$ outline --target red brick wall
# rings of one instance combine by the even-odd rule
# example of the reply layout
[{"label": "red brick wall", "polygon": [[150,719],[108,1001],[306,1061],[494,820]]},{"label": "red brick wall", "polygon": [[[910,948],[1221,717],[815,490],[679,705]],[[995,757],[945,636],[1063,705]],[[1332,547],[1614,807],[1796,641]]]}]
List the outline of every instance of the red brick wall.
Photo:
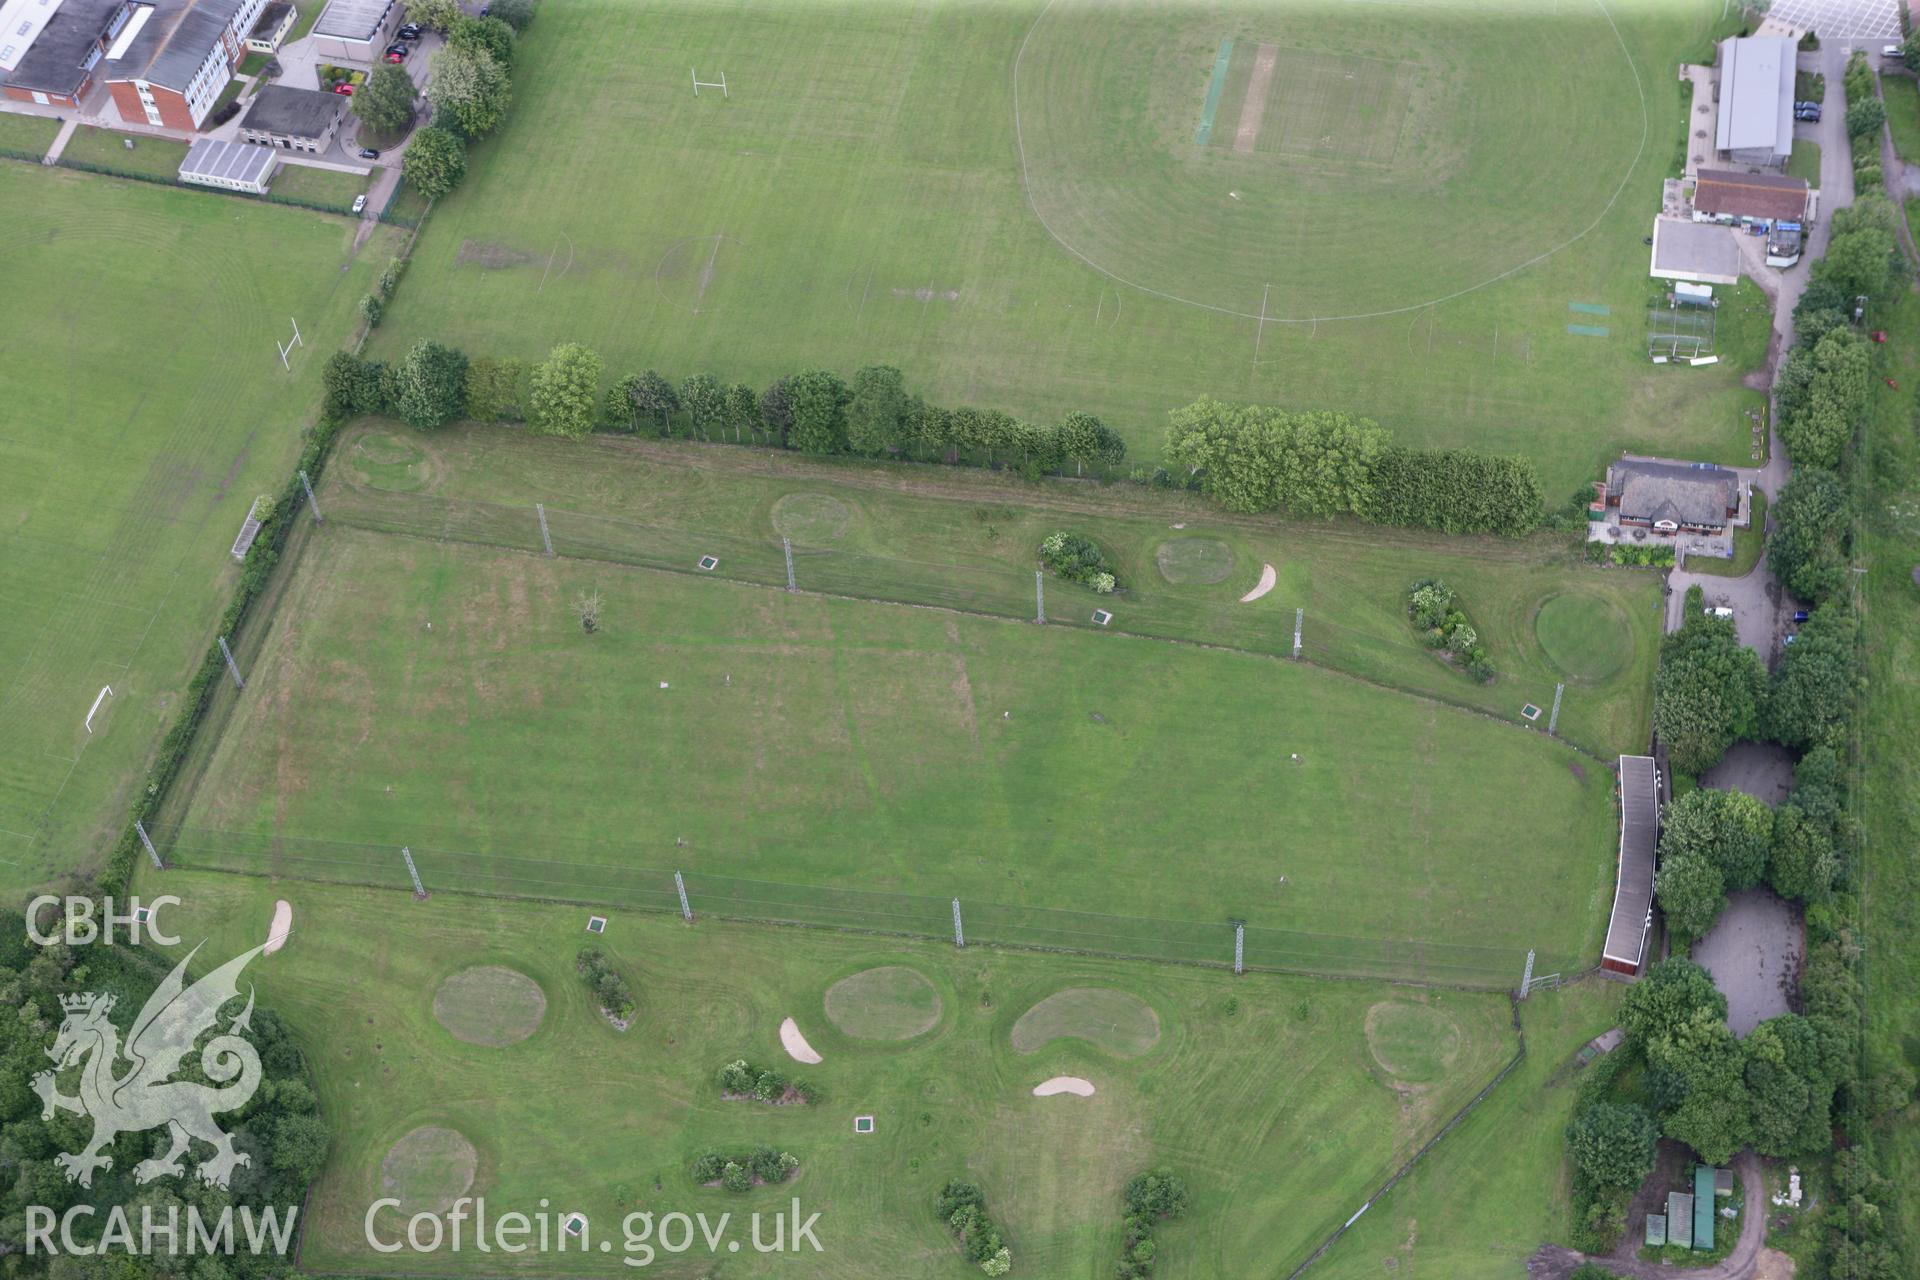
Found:
[{"label": "red brick wall", "polygon": [[[195,126],[184,96],[175,91],[155,85],[150,90],[164,126],[182,130],[193,130]],[[130,124],[149,125],[149,121],[135,85],[129,81],[110,81],[108,86],[121,119]]]},{"label": "red brick wall", "polygon": [[[11,99],[31,103],[36,102],[32,91],[11,86],[4,86],[4,94]],[[78,109],[77,96],[65,97],[54,94],[46,94],[49,104],[59,105]],[[84,93],[87,86],[83,84],[80,93]]]}]

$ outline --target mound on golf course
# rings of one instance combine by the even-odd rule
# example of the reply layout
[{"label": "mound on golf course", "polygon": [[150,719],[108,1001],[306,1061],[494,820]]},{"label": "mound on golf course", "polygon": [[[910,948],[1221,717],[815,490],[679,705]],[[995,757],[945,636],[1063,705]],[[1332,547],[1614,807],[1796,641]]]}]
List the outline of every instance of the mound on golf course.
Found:
[{"label": "mound on golf course", "polygon": [[1118,1056],[1131,1057],[1145,1053],[1157,1043],[1161,1033],[1160,1020],[1152,1007],[1135,995],[1112,988],[1069,988],[1046,997],[1020,1016],[1010,1034],[1015,1051],[1030,1055],[1056,1039],[1077,1038]]},{"label": "mound on golf course", "polygon": [[497,1048],[527,1039],[541,1026],[547,1000],[538,982],[510,967],[478,966],[457,972],[444,980],[435,994],[433,1009],[436,1019],[459,1041]]},{"label": "mound on golf course", "polygon": [[907,1040],[924,1033],[937,1024],[943,1007],[938,993],[923,975],[906,966],[883,966],[858,972],[831,985],[824,996],[826,1016],[845,1034],[856,1039],[879,1040]]},{"label": "mound on golf course", "polygon": [[1381,1068],[1401,1082],[1418,1084],[1436,1080],[1455,1062],[1461,1047],[1461,1031],[1450,1014],[1431,1005],[1399,1001],[1383,1001],[1372,1006],[1365,1016],[1365,1033],[1370,1053]]},{"label": "mound on golf course", "polygon": [[400,1212],[409,1215],[421,1212],[443,1213],[472,1187],[477,1165],[475,1149],[462,1133],[450,1128],[430,1125],[416,1128],[395,1142],[381,1162],[381,1186],[383,1194],[401,1200]]}]

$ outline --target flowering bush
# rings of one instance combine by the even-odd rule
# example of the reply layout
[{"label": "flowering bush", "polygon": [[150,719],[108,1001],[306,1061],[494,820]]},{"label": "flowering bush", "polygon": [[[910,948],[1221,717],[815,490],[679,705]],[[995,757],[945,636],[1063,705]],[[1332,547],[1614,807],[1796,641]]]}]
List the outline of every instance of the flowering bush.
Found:
[{"label": "flowering bush", "polygon": [[1040,557],[1044,564],[1060,577],[1086,585],[1098,593],[1109,594],[1115,590],[1117,582],[1099,547],[1089,539],[1075,533],[1056,531],[1043,540],[1040,549]]},{"label": "flowering bush", "polygon": [[1430,648],[1444,650],[1470,674],[1483,683],[1491,681],[1496,674],[1479,641],[1477,631],[1463,611],[1454,607],[1455,593],[1440,579],[1423,579],[1413,584],[1408,595],[1408,613],[1422,639]]}]

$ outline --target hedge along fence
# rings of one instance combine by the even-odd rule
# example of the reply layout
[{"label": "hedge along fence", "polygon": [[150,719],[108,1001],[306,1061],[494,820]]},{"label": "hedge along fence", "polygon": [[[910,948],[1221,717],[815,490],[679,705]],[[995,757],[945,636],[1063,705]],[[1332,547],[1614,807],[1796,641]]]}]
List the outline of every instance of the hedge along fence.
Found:
[{"label": "hedge along fence", "polygon": [[[200,726],[214,706],[221,686],[232,687],[217,641],[208,645],[202,661],[188,683],[182,710],[168,730],[136,798],[126,826],[109,855],[103,878],[107,889],[123,891],[138,858],[144,853],[134,823],[153,825],[186,764]],[[307,496],[299,474],[302,469],[317,484],[343,421],[323,416],[313,429],[295,469],[275,496],[274,513],[244,558],[240,582],[231,601],[220,616],[216,634],[232,644],[243,633],[270,584]]]},{"label": "hedge along fence", "polygon": [[[311,528],[297,517],[307,498],[302,471],[316,488],[321,482],[334,443],[348,418],[322,411],[296,464],[275,499],[273,516],[245,555],[240,586],[221,617],[216,635],[241,646],[241,656],[251,656],[245,642],[266,629],[245,626],[256,612],[271,613],[271,605],[291,573],[274,574],[295,530]],[[109,855],[103,878],[107,889],[123,891],[142,850],[135,822],[151,826],[163,811],[191,757],[202,726],[216,707],[230,707],[232,699],[221,699],[221,689],[233,692],[217,642],[209,645],[202,662],[190,680],[180,714],[164,736],[123,831]],[[412,224],[412,232],[396,258],[405,263],[417,242],[423,219]],[[357,356],[370,332],[364,324],[356,333],[350,350]],[[195,759],[196,767],[204,767],[204,756]]]}]

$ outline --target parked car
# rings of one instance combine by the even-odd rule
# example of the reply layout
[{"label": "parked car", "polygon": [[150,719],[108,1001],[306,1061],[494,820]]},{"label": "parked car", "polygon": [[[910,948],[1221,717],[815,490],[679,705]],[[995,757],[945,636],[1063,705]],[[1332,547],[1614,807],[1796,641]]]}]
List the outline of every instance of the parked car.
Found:
[{"label": "parked car", "polygon": [[334,87],[333,92],[340,95],[352,97],[354,93],[354,88],[352,84],[348,83],[341,83]]},{"label": "parked car", "polygon": [[1808,122],[1819,122],[1821,118],[1821,110],[1818,104],[1796,104],[1794,115],[1797,120]]},{"label": "parked car", "polygon": [[1806,623],[1809,619],[1809,612],[1805,610],[1798,610],[1793,613],[1792,618],[1793,622],[1798,623]]},{"label": "parked car", "polygon": [[356,196],[352,204],[351,210],[353,214],[357,215],[362,213],[365,209],[367,204],[368,198],[365,193]]},{"label": "parked car", "polygon": [[378,149],[363,147],[358,150],[358,156],[363,159],[370,160],[377,160],[381,154]]},{"label": "parked car", "polygon": [[398,29],[397,34],[402,40],[415,40],[421,36],[422,30],[417,24],[409,23],[403,25]]},{"label": "parked car", "polygon": [[403,62],[406,56],[404,52],[390,52],[385,55],[385,61],[391,64],[399,64]]}]

